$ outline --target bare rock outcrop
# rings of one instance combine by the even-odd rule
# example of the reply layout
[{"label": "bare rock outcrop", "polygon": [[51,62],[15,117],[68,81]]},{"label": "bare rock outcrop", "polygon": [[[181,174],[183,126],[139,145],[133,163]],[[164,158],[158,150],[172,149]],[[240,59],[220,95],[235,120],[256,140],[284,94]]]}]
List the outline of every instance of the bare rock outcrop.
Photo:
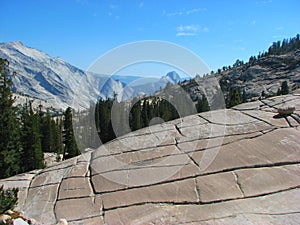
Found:
[{"label": "bare rock outcrop", "polygon": [[[95,150],[87,152],[77,157],[53,165],[43,170],[23,174],[0,181],[6,187],[20,187],[18,210],[23,211],[27,218],[35,218],[39,224],[57,224],[60,219],[65,218],[69,224],[218,224],[300,224],[300,133],[299,129],[300,95],[295,94],[266,99],[239,105],[231,109],[216,110],[186,117],[166,123],[142,129],[119,138],[102,146]],[[284,117],[277,116],[277,110],[284,104],[295,105],[295,112]]]}]

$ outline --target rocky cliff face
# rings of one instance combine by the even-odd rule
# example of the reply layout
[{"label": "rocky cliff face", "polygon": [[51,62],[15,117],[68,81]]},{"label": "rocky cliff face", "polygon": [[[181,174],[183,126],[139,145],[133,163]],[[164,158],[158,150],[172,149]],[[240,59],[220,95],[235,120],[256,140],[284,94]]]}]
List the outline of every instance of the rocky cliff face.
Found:
[{"label": "rocky cliff face", "polygon": [[280,55],[268,55],[260,58],[256,61],[239,66],[228,71],[223,72],[219,75],[220,82],[226,86],[224,87],[236,86],[241,87],[242,91],[244,89],[246,93],[248,98],[255,98],[260,97],[263,90],[266,95],[274,95],[277,91],[283,81],[288,81],[291,89],[295,89],[300,87],[300,50],[295,50],[288,53]]},{"label": "rocky cliff face", "polygon": [[[267,55],[253,61],[234,66],[229,69],[227,66],[225,70],[218,71],[212,75],[208,75],[203,77],[196,77],[196,82],[185,81],[182,85],[190,94],[192,99],[197,99],[204,93],[208,95],[208,98],[211,98],[211,93],[215,93],[217,89],[211,80],[217,80],[223,91],[224,96],[226,98],[230,88],[239,88],[241,92],[241,96],[244,92],[246,100],[256,100],[261,97],[263,92],[265,96],[272,96],[276,95],[278,90],[281,86],[282,82],[287,81],[291,91],[300,87],[300,50],[294,50],[280,55]],[[205,83],[208,84],[201,85]]]},{"label": "rocky cliff face", "polygon": [[[240,105],[230,109],[213,111],[190,116],[159,125],[152,126],[126,135],[95,150],[84,153],[80,156],[54,165],[46,169],[23,174],[0,181],[7,188],[16,186],[20,188],[18,209],[23,211],[27,217],[34,218],[42,224],[55,224],[60,218],[66,218],[70,224],[246,224],[298,224],[300,220],[300,134],[299,130],[300,94],[295,94],[266,99]],[[296,106],[296,112],[283,118],[277,114],[277,107],[290,104]]]}]

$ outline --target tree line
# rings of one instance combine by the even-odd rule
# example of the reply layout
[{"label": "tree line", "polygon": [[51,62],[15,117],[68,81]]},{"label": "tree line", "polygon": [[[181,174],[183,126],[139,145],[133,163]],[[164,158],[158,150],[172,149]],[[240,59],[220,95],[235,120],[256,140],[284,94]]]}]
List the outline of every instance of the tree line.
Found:
[{"label": "tree line", "polygon": [[0,133],[0,178],[4,178],[24,172],[45,167],[43,155],[44,152],[51,152],[63,155],[63,160],[79,154],[79,151],[75,141],[72,125],[72,112],[71,107],[67,109],[62,116],[52,117],[49,111],[43,112],[41,105],[38,109],[34,109],[31,102],[27,102],[20,108],[14,106],[15,99],[12,94],[11,90],[12,84],[12,78],[16,73],[11,74],[9,70],[9,62],[5,59],[0,59]]},{"label": "tree line", "polygon": [[157,117],[166,122],[180,117],[177,111],[171,103],[165,99],[159,97],[151,96],[138,99],[140,98],[135,98],[130,102],[118,102],[114,99],[99,99],[95,106],[95,122],[98,135],[102,143],[105,143],[113,139],[117,136],[121,136],[127,133],[149,126],[152,119]]},{"label": "tree line", "polygon": [[[229,92],[227,98],[225,99],[226,107],[229,108],[230,108],[236,105],[247,102],[247,98],[245,90],[241,91],[241,88],[239,87],[231,87],[229,90]],[[276,94],[277,96],[282,95],[286,95],[290,93],[290,89],[287,81],[283,81],[278,89]],[[267,95],[263,90],[261,96],[263,98],[269,97],[273,97],[271,95]]]}]

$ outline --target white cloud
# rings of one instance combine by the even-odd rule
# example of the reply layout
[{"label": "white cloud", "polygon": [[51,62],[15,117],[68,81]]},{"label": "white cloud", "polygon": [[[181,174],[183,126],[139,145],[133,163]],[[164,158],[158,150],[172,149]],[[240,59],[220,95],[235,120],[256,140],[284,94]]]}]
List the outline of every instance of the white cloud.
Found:
[{"label": "white cloud", "polygon": [[199,12],[203,11],[207,11],[207,9],[205,8],[196,8],[189,10],[184,13],[187,15],[188,15]]},{"label": "white cloud", "polygon": [[175,16],[190,15],[196,13],[204,11],[207,11],[207,8],[193,8],[195,9],[185,10],[185,9],[180,11],[167,13],[164,9],[163,14],[163,15],[170,16],[168,17]]},{"label": "white cloud", "polygon": [[203,27],[199,25],[195,24],[197,25],[180,25],[176,28],[177,32],[176,36],[193,36],[197,35],[201,32],[207,32],[210,30],[206,27]]},{"label": "white cloud", "polygon": [[119,5],[114,4],[110,4],[108,5],[109,9],[109,12],[107,13],[108,15],[109,16],[115,19],[116,20],[117,20],[121,17],[117,14],[118,8],[119,10]]},{"label": "white cloud", "polygon": [[179,32],[175,35],[178,36],[194,36],[197,34],[195,33],[183,32]]},{"label": "white cloud", "polygon": [[282,39],[286,36],[282,35],[275,35],[274,34],[273,39]]}]

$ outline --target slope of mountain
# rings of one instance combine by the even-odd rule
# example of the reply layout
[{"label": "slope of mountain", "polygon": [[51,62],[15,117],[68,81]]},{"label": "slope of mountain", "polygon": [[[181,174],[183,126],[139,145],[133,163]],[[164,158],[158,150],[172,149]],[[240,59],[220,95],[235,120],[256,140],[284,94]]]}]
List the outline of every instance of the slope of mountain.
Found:
[{"label": "slope of mountain", "polygon": [[[250,100],[255,100],[261,97],[272,96],[276,95],[283,82],[287,81],[291,91],[300,87],[300,38],[298,34],[296,37],[286,40],[275,42],[269,47],[268,51],[257,56],[251,56],[248,62],[245,62],[238,60],[231,66],[225,66],[217,71],[203,77],[198,77],[194,80],[185,82],[181,85],[191,94],[192,99],[198,99],[204,92],[208,93],[215,92],[210,84],[212,80],[217,79],[225,97],[225,99],[232,88],[236,88],[243,94],[245,99]],[[199,88],[199,84],[203,86]],[[208,83],[205,85],[201,84]]]},{"label": "slope of mountain", "polygon": [[[38,170],[1,180],[0,184],[6,188],[19,187],[20,192],[17,209],[22,211],[26,217],[35,219],[39,224],[48,225],[56,224],[62,218],[67,219],[70,225],[81,224],[89,225],[98,224],[246,224],[300,224],[300,151],[299,128],[300,94],[297,94],[275,97],[236,106],[232,109],[224,109],[193,115],[166,123],[153,126],[130,133],[77,157],[61,162],[42,170]],[[296,111],[292,115],[278,116],[277,109],[284,105],[295,105]]]},{"label": "slope of mountain", "polygon": [[237,66],[233,69],[224,71],[217,75],[219,78],[222,86],[223,84],[224,90],[229,90],[229,88],[234,86],[239,87],[246,92],[248,98],[257,98],[261,96],[263,91],[265,95],[272,95],[276,94],[278,89],[283,81],[288,81],[289,85],[291,89],[297,89],[300,85],[300,50],[296,49],[285,54],[275,55],[267,55],[260,58],[253,62],[248,62],[248,63]]},{"label": "slope of mountain", "polygon": [[168,74],[160,79],[148,80],[144,78],[136,76],[125,76],[115,75],[111,76],[94,74],[79,69],[71,65],[60,58],[53,58],[41,51],[24,46],[21,42],[12,42],[10,43],[4,43],[0,44],[0,57],[8,60],[10,64],[10,69],[18,74],[13,79],[13,90],[18,94],[34,98],[38,102],[45,102],[55,108],[61,109],[70,106],[76,109],[85,109],[89,107],[91,102],[95,102],[99,98],[112,98],[116,93],[119,100],[125,100],[132,97],[146,94],[150,94],[164,87],[169,82],[174,83],[178,82],[179,76],[175,71]]},{"label": "slope of mountain", "polygon": [[[59,58],[52,58],[48,55],[35,49],[26,47],[20,42],[8,43],[0,44],[0,57],[5,58],[9,61],[11,70],[16,72],[17,76],[13,77],[14,91],[18,93],[43,100],[51,103],[54,107],[61,108],[65,108],[68,106],[73,105],[77,108],[86,107],[90,99],[93,100],[100,94],[96,85],[99,84],[95,80],[93,76],[65,62]],[[81,93],[79,88],[89,90],[85,93]]]},{"label": "slope of mountain", "polygon": [[145,95],[154,93],[154,92],[164,88],[168,83],[175,84],[180,80],[180,76],[174,71],[168,73],[160,78],[148,78],[150,77],[141,78],[137,79],[130,83],[126,85],[123,91],[123,96],[124,94],[123,100],[129,99],[128,98],[128,96],[134,97],[137,96]]}]

